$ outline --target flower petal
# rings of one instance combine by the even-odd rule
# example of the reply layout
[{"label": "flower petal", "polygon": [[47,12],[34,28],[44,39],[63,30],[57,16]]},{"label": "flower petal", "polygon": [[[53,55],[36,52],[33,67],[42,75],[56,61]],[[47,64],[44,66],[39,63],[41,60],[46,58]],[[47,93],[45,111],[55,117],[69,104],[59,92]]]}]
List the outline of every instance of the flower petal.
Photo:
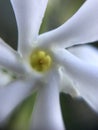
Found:
[{"label": "flower petal", "polygon": [[70,94],[72,97],[77,98],[75,97],[80,96],[80,94],[76,88],[75,87],[73,80],[71,80],[69,76],[68,76],[63,68],[61,68],[60,71],[60,82],[61,80],[60,85],[60,91],[65,93],[66,94]]},{"label": "flower petal", "polygon": [[27,79],[29,80],[18,80],[13,82],[7,86],[5,87],[0,88],[0,124],[3,122],[7,121],[6,119],[8,118],[15,107],[20,103],[33,92],[36,86],[36,80],[34,79],[35,80],[31,80]]},{"label": "flower petal", "polygon": [[24,1],[20,0],[11,0],[12,5],[15,13],[16,19],[18,25],[19,41],[19,48],[18,48],[21,53],[25,52],[26,49],[27,51],[28,46],[33,43],[37,36],[39,32],[40,26],[41,25],[44,14],[48,1],[49,0],[22,0]]},{"label": "flower petal", "polygon": [[98,111],[98,103],[97,99],[98,95],[97,93],[98,89],[98,65],[95,65],[84,62],[73,55],[67,51],[63,49],[59,49],[57,50],[59,51],[55,50],[56,57],[55,55],[57,61],[58,60],[60,65],[61,63],[65,68],[66,72],[70,77],[70,78],[74,80],[75,86],[77,90],[79,90],[80,95],[85,98],[86,102],[87,100],[89,104],[97,111]]},{"label": "flower petal", "polygon": [[3,87],[5,86],[12,81],[12,75],[8,73],[3,71],[3,68],[0,67],[0,87],[4,86]]},{"label": "flower petal", "polygon": [[25,72],[25,68],[20,57],[18,53],[16,52],[10,47],[1,39],[0,40],[0,65],[6,68],[11,70],[12,71],[20,74]]},{"label": "flower petal", "polygon": [[50,46],[50,44],[52,45],[56,45],[64,47],[64,48],[69,47],[73,45],[86,43],[96,41],[98,41],[98,10],[98,0],[87,0],[83,5],[76,13],[76,14],[61,26],[58,28],[54,30],[44,34],[39,37],[39,40],[40,44],[45,45],[45,44]]},{"label": "flower petal", "polygon": [[63,119],[62,121],[61,112],[59,99],[59,95],[58,80],[52,73],[48,78],[46,78],[47,80],[43,83],[45,84],[42,84],[40,89],[39,89],[37,97],[35,106],[32,116],[31,129],[38,130],[64,130]]},{"label": "flower petal", "polygon": [[98,65],[98,49],[90,45],[78,45],[80,46],[75,46],[68,49],[70,52],[82,60],[86,62],[91,64]]}]

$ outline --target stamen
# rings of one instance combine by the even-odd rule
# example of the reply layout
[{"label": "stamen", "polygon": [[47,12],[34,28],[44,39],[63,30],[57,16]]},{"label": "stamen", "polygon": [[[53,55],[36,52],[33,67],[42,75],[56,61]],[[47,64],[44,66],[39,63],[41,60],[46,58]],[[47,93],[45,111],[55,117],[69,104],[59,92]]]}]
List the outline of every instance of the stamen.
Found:
[{"label": "stamen", "polygon": [[44,51],[42,50],[38,50],[40,51],[36,51],[31,54],[30,59],[30,63],[32,67],[32,68],[39,72],[43,72],[47,71],[50,67],[52,62],[52,60],[51,56]]}]

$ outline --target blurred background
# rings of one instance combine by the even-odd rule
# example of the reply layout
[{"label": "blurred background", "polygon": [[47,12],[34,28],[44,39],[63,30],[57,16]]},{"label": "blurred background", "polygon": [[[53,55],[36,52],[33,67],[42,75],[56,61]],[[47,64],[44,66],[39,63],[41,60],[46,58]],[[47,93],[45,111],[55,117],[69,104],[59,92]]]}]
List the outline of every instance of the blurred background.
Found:
[{"label": "blurred background", "polygon": [[[63,116],[66,127],[67,130],[98,130],[98,114],[95,113],[87,104],[83,99],[79,100],[80,99],[74,99],[69,95],[62,93],[61,92],[60,97],[62,112]],[[84,0],[49,0],[49,2],[44,19],[43,23],[41,27],[40,33],[42,33],[53,29],[61,25],[62,24],[76,12],[82,4],[83,4]],[[10,0],[0,0],[0,37],[2,38],[15,49],[17,48],[17,41],[18,37],[17,28],[16,22],[13,10],[10,3]],[[30,116],[32,112],[34,101],[36,94],[32,94],[29,98],[24,101],[20,106],[16,108],[11,117],[9,121],[6,125],[2,127],[0,125],[0,130],[20,130],[20,129],[24,130],[28,130]],[[97,47],[97,43],[92,44]]]}]

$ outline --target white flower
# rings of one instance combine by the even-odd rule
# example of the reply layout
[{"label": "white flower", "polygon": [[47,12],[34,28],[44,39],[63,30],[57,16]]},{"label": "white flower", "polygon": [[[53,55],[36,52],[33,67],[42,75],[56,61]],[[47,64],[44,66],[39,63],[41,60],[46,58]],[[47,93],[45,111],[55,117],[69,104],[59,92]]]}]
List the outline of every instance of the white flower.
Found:
[{"label": "white flower", "polygon": [[[59,98],[59,93],[62,91],[70,94],[73,96],[80,96],[84,98],[97,112],[98,108],[97,95],[98,85],[98,65],[94,63],[89,62],[85,62],[85,60],[81,60],[81,55],[84,56],[81,52],[81,47],[79,51],[78,57],[72,54],[72,50],[66,49],[74,45],[97,41],[98,39],[98,0],[87,0],[83,5],[76,13],[76,14],[60,27],[52,31],[45,33],[41,35],[38,35],[40,26],[42,21],[47,4],[49,0],[11,0],[12,5],[15,13],[18,29],[18,48],[17,52],[11,48],[2,40],[0,40],[0,65],[10,70],[16,74],[17,80],[13,82],[9,85],[1,89],[0,90],[0,122],[3,122],[10,114],[15,107],[34,91],[37,91],[38,94],[32,115],[31,124],[31,129],[37,130],[41,129],[46,130],[65,130],[62,118],[61,113]],[[97,55],[93,49],[86,49],[87,54],[84,49],[85,55],[91,54]],[[87,59],[91,59],[93,61],[92,57],[88,55]]]}]

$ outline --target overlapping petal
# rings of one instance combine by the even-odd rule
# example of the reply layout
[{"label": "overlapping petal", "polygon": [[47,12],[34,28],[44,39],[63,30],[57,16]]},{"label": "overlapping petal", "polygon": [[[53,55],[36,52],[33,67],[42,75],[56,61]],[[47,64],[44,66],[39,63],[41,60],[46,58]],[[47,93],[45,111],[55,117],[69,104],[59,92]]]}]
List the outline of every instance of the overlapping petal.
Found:
[{"label": "overlapping petal", "polygon": [[0,66],[2,66],[14,72],[21,74],[25,72],[25,68],[19,55],[16,51],[15,51],[9,46],[1,39],[0,40]]},{"label": "overlapping petal", "polygon": [[58,28],[54,30],[41,35],[39,38],[39,40],[40,44],[47,45],[47,46],[54,45],[66,48],[67,47],[69,47],[73,45],[87,43],[91,42],[96,41],[98,40],[98,9],[98,0],[87,0],[83,5],[76,13],[76,14],[61,26]]},{"label": "overlapping petal", "polygon": [[84,97],[97,112],[98,110],[98,104],[97,100],[98,94],[97,95],[98,85],[98,65],[91,64],[84,62],[73,55],[64,49],[57,49],[59,50],[55,50],[56,58],[65,68],[66,72],[70,77],[71,78],[74,80],[76,89],[78,89],[82,97]]},{"label": "overlapping petal", "polygon": [[60,92],[64,92],[65,94],[69,94],[73,97],[75,98],[76,97],[80,96],[80,95],[79,91],[75,88],[75,84],[71,78],[67,75],[63,67],[60,71]]},{"label": "overlapping petal", "polygon": [[20,0],[11,0],[11,1],[15,14],[18,27],[18,33],[19,37],[18,35],[19,41],[18,46],[19,46],[18,48],[21,53],[25,53],[25,51],[27,51],[29,45],[32,44],[33,44],[34,40],[36,40],[37,36],[39,32],[40,26],[41,25],[44,14],[48,1],[49,0],[22,0],[24,1]]},{"label": "overlapping petal", "polygon": [[[63,124],[63,122],[61,114],[59,98],[59,85],[58,81],[60,81],[54,76],[55,74],[51,73],[53,74],[50,74],[48,78],[46,78],[47,80],[42,84],[40,89],[39,89],[37,97],[36,102],[32,116],[31,125],[31,129],[38,130],[65,130]],[[57,75],[56,76],[57,78]]]},{"label": "overlapping petal", "polygon": [[0,88],[0,123],[5,122],[10,115],[11,113],[18,104],[19,106],[19,102],[20,103],[31,94],[32,94],[32,93],[36,88],[38,84],[37,83],[35,77],[33,81],[33,79],[31,80],[27,79],[29,80],[26,79],[22,80],[20,79],[9,84],[8,86]]},{"label": "overlapping petal", "polygon": [[82,60],[86,62],[91,64],[98,65],[98,49],[90,45],[78,45],[80,46],[75,46],[68,49],[68,51],[69,51],[76,56]]}]

